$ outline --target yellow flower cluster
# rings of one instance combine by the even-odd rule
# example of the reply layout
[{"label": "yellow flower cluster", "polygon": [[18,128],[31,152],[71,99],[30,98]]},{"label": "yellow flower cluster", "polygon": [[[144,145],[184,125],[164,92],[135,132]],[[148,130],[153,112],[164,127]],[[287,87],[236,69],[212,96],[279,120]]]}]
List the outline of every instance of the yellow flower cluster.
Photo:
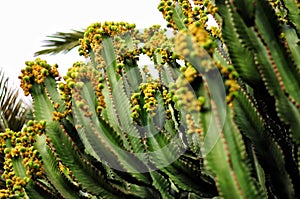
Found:
[{"label": "yellow flower cluster", "polygon": [[[189,26],[190,30],[190,32],[186,30],[183,30],[179,31],[175,38],[175,52],[179,54],[179,56],[193,64],[197,64],[200,68],[207,69],[211,68],[211,67],[213,63],[210,61],[216,46],[216,44],[208,34],[205,29],[202,28],[194,23]],[[203,71],[199,71],[197,72],[201,72]]]},{"label": "yellow flower cluster", "polygon": [[[156,100],[155,95],[159,93],[157,92],[162,92],[163,102],[164,100],[164,106],[167,107],[171,103],[174,93],[172,92],[167,90],[167,88],[162,85],[158,82],[153,81],[146,83],[142,83],[139,88],[140,91],[132,94],[131,99],[132,108],[132,112],[131,116],[134,120],[136,123],[140,119],[140,115],[142,111],[145,111],[153,116],[155,115],[155,110],[157,109],[158,105],[157,98]],[[171,117],[171,113],[169,109],[166,109],[167,120]],[[143,107],[141,107],[141,104],[143,104]]]},{"label": "yellow flower cluster", "polygon": [[185,78],[189,83],[193,82],[195,78],[196,78],[200,75],[196,69],[190,64],[188,64],[188,67],[183,67],[182,71],[183,70],[184,70],[183,73]]},{"label": "yellow flower cluster", "polygon": [[131,30],[135,28],[135,24],[131,24],[123,22],[106,22],[102,23],[95,23],[89,26],[86,30],[84,34],[84,38],[80,40],[81,46],[79,49],[79,54],[88,57],[88,55],[91,51],[95,52],[96,48],[99,46],[102,41],[104,37],[112,37],[122,33],[124,33]]},{"label": "yellow flower cluster", "polygon": [[[157,62],[159,61],[159,66],[160,66],[172,60],[179,58],[179,56],[177,54],[170,50],[162,48],[157,48],[154,52],[162,58],[159,60],[157,58],[159,56],[156,56],[156,60]],[[160,70],[160,68],[156,68],[159,70]]]},{"label": "yellow flower cluster", "polygon": [[187,25],[189,25],[194,22],[195,12],[194,14],[192,6],[189,0],[179,0],[178,2],[182,9],[183,13],[186,17],[187,18],[183,19],[183,23]]},{"label": "yellow flower cluster", "polygon": [[189,112],[190,113],[199,112],[201,109],[201,105],[195,94],[190,86],[189,82],[185,79],[184,75],[181,75],[177,80],[175,84],[171,87],[176,90],[175,91],[174,94],[173,99],[178,107],[179,108],[181,108]]},{"label": "yellow flower cluster", "polygon": [[140,117],[140,113],[141,109],[139,103],[139,101],[141,93],[133,93],[131,97],[132,108],[131,109],[132,111],[131,116],[134,120],[136,123],[137,121]]},{"label": "yellow flower cluster", "polygon": [[[130,63],[128,64],[133,64],[137,62],[139,59],[139,55],[141,54],[142,50],[137,48],[133,49],[135,50],[128,50],[124,51],[120,54],[119,55],[117,59],[118,59],[118,62],[124,65],[125,63],[126,65],[129,60],[130,60]],[[122,66],[121,64],[120,66]],[[117,72],[119,72],[118,70]]]},{"label": "yellow flower cluster", "polygon": [[226,102],[230,105],[234,98],[234,97],[239,89],[240,87],[237,81],[237,79],[239,76],[237,72],[232,65],[226,66],[223,65],[219,62],[217,62],[216,65],[223,76],[227,79],[225,82],[225,84],[228,88],[229,93],[227,94],[226,98]]},{"label": "yellow flower cluster", "polygon": [[[35,136],[45,133],[46,121],[35,122],[30,120],[27,124],[22,130],[22,132],[14,132],[8,129],[4,132],[0,133],[1,153],[5,153],[4,171],[2,177],[6,183],[6,190],[0,190],[0,198],[18,197],[22,197],[25,195],[24,188],[29,181],[33,178],[40,178],[43,174],[43,170],[42,166],[41,157],[38,152],[33,145],[35,141]],[[16,157],[22,158],[22,162],[26,170],[26,177],[22,178],[17,176],[13,167],[13,161],[16,161]]]},{"label": "yellow flower cluster", "polygon": [[[280,22],[284,23],[288,23],[288,18],[285,10],[284,12],[283,9],[285,7],[280,0],[268,0],[270,4],[273,8],[275,11],[277,16],[280,21]],[[298,9],[300,4],[300,3],[298,3]]]},{"label": "yellow flower cluster", "polygon": [[187,25],[189,25],[195,22],[201,23],[202,27],[203,27],[207,26],[208,16],[210,13],[213,17],[217,11],[217,7],[211,4],[212,3],[208,0],[201,1],[197,0],[193,0],[193,6],[189,0],[161,0],[160,4],[158,5],[158,9],[163,15],[163,16],[168,23],[167,22],[167,27],[174,28],[172,29],[177,30],[174,19],[173,18],[175,7],[176,4],[178,3],[181,8],[183,13],[185,17],[182,22]]},{"label": "yellow flower cluster", "polygon": [[[175,55],[173,52],[174,45],[172,40],[168,39],[166,35],[166,29],[160,29],[160,25],[156,25],[144,30],[144,32],[140,35],[140,39],[139,41],[144,43],[145,44],[142,48],[142,53],[148,56],[149,57],[154,59],[157,64],[155,65],[162,65],[169,61],[170,59],[174,59]],[[155,55],[155,58],[152,57]]]},{"label": "yellow flower cluster", "polygon": [[21,70],[21,76],[20,74],[19,78],[21,81],[21,88],[23,89],[25,96],[29,95],[33,84],[35,84],[33,83],[42,84],[47,76],[58,77],[59,75],[57,68],[58,67],[56,64],[53,66],[50,65],[45,61],[38,58],[34,61],[27,61],[25,62],[26,66],[26,68]]},{"label": "yellow flower cluster", "polygon": [[[200,46],[207,50],[207,52],[211,55],[212,55],[216,46],[215,42],[213,40],[208,33],[201,25],[200,23],[196,22],[188,26],[190,32],[193,36],[192,43],[193,41],[193,49],[195,49],[197,51],[201,50]],[[199,54],[198,52],[197,54]]]},{"label": "yellow flower cluster", "polygon": [[[174,92],[172,91],[167,90],[164,86],[163,88],[163,94],[162,92],[163,96],[164,102],[165,107],[168,107],[169,104],[171,104],[174,94]],[[171,119],[172,116],[171,113],[170,109],[167,108],[166,111],[166,119]]]},{"label": "yellow flower cluster", "polygon": [[167,22],[167,27],[174,28],[172,29],[177,30],[177,28],[173,19],[174,10],[173,12],[174,2],[171,0],[161,0],[160,4],[158,6],[158,10],[162,13],[164,18],[168,23]]},{"label": "yellow flower cluster", "polygon": [[202,130],[201,128],[196,126],[191,114],[186,114],[186,119],[185,117],[186,121],[188,130],[187,129],[187,134],[197,133],[201,135],[203,131]]},{"label": "yellow flower cluster", "polygon": [[[89,106],[83,98],[82,93],[82,89],[87,82],[91,84],[95,91],[98,102],[96,109],[99,115],[102,109],[106,107],[104,97],[102,93],[102,89],[104,88],[104,79],[102,73],[94,69],[93,67],[85,65],[81,62],[74,63],[72,68],[69,68],[66,76],[64,76],[65,84],[63,83],[60,84],[59,89],[61,90],[61,94],[67,102],[65,103],[70,105],[70,109],[66,109],[71,111],[70,97],[72,96],[77,105],[81,110],[85,112],[85,116],[89,117],[94,114],[89,110]],[[65,112],[63,116],[67,115]]]},{"label": "yellow flower cluster", "polygon": [[222,38],[222,33],[220,28],[216,26],[211,26],[208,30],[212,36],[218,38]]},{"label": "yellow flower cluster", "polygon": [[60,89],[60,94],[61,98],[65,103],[65,111],[63,112],[58,111],[60,104],[56,103],[57,104],[54,104],[55,111],[53,113],[53,120],[58,121],[70,114],[71,114],[72,110],[72,104],[70,95],[71,89],[67,86],[69,85],[62,83],[64,82],[60,82],[58,85],[59,91]]},{"label": "yellow flower cluster", "polygon": [[175,38],[174,42],[175,44],[175,52],[181,56],[184,58],[182,59],[188,59],[192,52],[190,37],[187,36],[190,36],[186,30],[182,30],[180,31],[179,31]]},{"label": "yellow flower cluster", "polygon": [[204,12],[204,14],[211,14],[213,17],[215,14],[218,10],[218,8],[214,5],[212,4],[210,0],[193,0],[194,5],[196,6]]},{"label": "yellow flower cluster", "polygon": [[60,105],[61,104],[54,104],[55,111],[53,113],[53,120],[58,121],[70,114],[72,113],[72,106],[71,95],[74,99],[74,96],[76,97],[76,91],[74,95],[73,97],[72,95],[72,91],[76,88],[74,87],[78,88],[82,87],[83,83],[79,78],[80,72],[85,70],[80,67],[84,64],[81,62],[75,62],[72,68],[69,68],[67,74],[63,77],[65,81],[65,83],[61,81],[58,85],[60,92],[61,99],[65,101],[65,108],[64,112],[57,111]]},{"label": "yellow flower cluster", "polygon": [[102,92],[103,88],[104,88],[103,79],[101,78],[98,80],[99,82],[96,88],[96,95],[98,100],[97,111],[100,116],[102,109],[106,107],[106,102],[105,104],[104,96]]},{"label": "yellow flower cluster", "polygon": [[146,111],[146,112],[150,112],[154,113],[154,112],[157,108],[157,100],[155,99],[155,95],[159,88],[160,84],[156,82],[153,82],[149,83],[145,83],[141,84],[140,89],[143,92],[144,96],[145,103],[143,107]]}]

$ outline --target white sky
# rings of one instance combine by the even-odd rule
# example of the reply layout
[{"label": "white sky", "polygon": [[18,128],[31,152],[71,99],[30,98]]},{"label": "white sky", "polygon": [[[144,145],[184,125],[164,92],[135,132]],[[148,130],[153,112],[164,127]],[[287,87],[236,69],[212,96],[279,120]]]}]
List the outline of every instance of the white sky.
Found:
[{"label": "white sky", "polygon": [[[0,26],[1,24],[0,36],[1,40],[0,45],[0,67],[15,85],[19,85],[18,77],[21,69],[25,67],[24,62],[28,60],[34,60],[34,52],[42,49],[43,42],[46,38],[46,36],[51,35],[57,32],[67,32],[73,29],[84,29],[92,23],[96,22],[113,21],[123,21],[136,24],[138,29],[143,29],[155,24],[160,24],[164,26],[166,24],[161,14],[157,9],[160,0],[96,0],[72,0],[74,1],[58,0],[47,1],[39,0],[10,0],[8,1],[1,1],[0,6]],[[50,56],[41,56],[41,58],[47,60],[48,64],[53,64],[57,63],[62,76],[64,75],[66,70],[76,61],[83,60],[78,54],[76,49],[67,54],[61,54]]]}]

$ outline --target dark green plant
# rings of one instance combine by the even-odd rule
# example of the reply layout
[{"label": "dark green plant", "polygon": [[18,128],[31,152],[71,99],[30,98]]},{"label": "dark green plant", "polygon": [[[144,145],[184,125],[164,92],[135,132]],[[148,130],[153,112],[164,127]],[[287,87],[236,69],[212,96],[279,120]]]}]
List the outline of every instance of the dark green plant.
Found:
[{"label": "dark green plant", "polygon": [[[300,94],[299,14],[299,3],[291,1],[197,1],[190,2],[185,0],[175,1],[163,0],[157,7],[175,33],[170,39],[166,35],[166,31],[155,25],[139,33],[133,24],[108,22],[93,24],[87,28],[80,42],[79,53],[90,59],[90,63],[74,63],[62,80],[56,68],[39,59],[27,63],[20,77],[23,91],[32,96],[35,120],[28,122],[21,132],[7,131],[1,134],[2,151],[5,155],[4,173],[2,177],[6,180],[7,189],[1,191],[1,197],[60,198],[209,198],[217,197],[228,198],[299,198],[299,164]],[[153,77],[147,66],[142,69],[138,66],[139,57],[143,54],[150,57],[159,78]],[[208,13],[217,20],[219,27],[207,27]]]}]

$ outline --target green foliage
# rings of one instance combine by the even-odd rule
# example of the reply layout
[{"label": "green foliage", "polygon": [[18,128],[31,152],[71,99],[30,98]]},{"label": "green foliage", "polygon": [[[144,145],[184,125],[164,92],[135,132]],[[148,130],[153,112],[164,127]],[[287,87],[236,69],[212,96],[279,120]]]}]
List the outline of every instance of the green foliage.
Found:
[{"label": "green foliage", "polygon": [[[84,33],[76,32],[82,37],[79,41],[79,54],[91,59],[89,63],[75,62],[63,78],[58,73],[56,65],[52,66],[40,59],[27,63],[21,75],[21,85],[26,95],[30,94],[33,100],[34,120],[30,120],[19,133],[8,129],[0,135],[2,153],[5,157],[3,178],[8,189],[1,190],[1,197],[19,197],[40,198],[44,196],[51,198],[211,198],[215,197],[230,198],[299,198],[300,113],[299,32],[296,4],[286,1],[192,1],[183,0],[179,1],[162,0],[158,7],[175,34],[167,36],[167,30],[156,25],[139,32],[133,24],[122,22],[93,23]],[[50,52],[57,52],[70,49],[78,44],[66,34],[60,32],[58,41],[52,40]],[[147,67],[139,67],[139,55],[149,56],[159,77],[156,78]],[[208,14],[215,18],[219,27],[207,26]]]}]

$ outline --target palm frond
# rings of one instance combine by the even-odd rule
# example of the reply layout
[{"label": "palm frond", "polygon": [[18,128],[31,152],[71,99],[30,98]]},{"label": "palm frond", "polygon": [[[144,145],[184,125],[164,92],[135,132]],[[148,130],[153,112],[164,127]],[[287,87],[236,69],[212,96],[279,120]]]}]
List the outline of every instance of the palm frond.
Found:
[{"label": "palm frond", "polygon": [[15,131],[20,131],[23,125],[27,120],[30,107],[21,99],[18,90],[14,88],[9,85],[9,78],[5,76],[3,70],[0,70],[0,132],[4,131],[7,127]]},{"label": "palm frond", "polygon": [[66,32],[68,33],[62,32],[58,32],[52,35],[46,37],[50,39],[48,39],[43,42],[47,43],[41,47],[44,47],[45,49],[35,52],[35,56],[43,55],[47,54],[54,55],[60,53],[67,53],[79,45],[79,39],[83,37],[84,31],[72,30],[72,32]]}]

